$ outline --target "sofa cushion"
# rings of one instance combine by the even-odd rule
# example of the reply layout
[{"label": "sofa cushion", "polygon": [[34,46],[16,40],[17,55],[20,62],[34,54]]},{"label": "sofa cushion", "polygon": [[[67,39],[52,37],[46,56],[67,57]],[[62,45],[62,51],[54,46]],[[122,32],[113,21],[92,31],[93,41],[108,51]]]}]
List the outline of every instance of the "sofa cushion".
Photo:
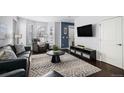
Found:
[{"label": "sofa cushion", "polygon": [[30,54],[22,53],[20,55],[19,53],[17,57],[30,57]]},{"label": "sofa cushion", "polygon": [[31,54],[31,51],[25,51],[24,54]]},{"label": "sofa cushion", "polygon": [[16,50],[16,54],[19,54],[24,52],[25,50],[25,49],[24,45],[18,44],[20,45],[15,45]]},{"label": "sofa cushion", "polygon": [[29,58],[24,56],[19,56],[18,59],[27,59],[25,60],[29,61]]},{"label": "sofa cushion", "polygon": [[23,54],[25,53],[18,55],[18,59],[27,59],[25,60],[30,61],[30,54]]}]

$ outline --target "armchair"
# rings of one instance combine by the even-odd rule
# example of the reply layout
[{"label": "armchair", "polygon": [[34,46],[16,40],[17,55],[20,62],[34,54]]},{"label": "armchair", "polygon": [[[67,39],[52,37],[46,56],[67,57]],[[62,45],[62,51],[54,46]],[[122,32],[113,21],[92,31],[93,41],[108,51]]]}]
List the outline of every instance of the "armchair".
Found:
[{"label": "armchair", "polygon": [[41,41],[39,40],[41,39],[33,39],[32,44],[33,49],[33,53],[43,53],[47,51],[48,48],[49,50],[49,44],[48,43],[44,43]]}]

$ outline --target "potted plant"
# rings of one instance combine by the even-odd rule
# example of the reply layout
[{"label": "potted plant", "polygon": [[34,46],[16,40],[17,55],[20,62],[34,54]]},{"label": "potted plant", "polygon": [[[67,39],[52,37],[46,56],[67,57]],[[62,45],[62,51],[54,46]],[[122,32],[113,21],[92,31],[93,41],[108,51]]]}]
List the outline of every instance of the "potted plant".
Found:
[{"label": "potted plant", "polygon": [[56,52],[59,50],[58,46],[57,45],[53,45],[53,51]]}]

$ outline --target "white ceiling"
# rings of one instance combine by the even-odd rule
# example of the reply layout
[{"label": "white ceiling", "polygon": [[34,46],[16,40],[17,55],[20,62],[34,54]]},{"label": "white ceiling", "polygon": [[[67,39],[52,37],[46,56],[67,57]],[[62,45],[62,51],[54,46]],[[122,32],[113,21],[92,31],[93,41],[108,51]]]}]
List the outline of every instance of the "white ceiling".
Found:
[{"label": "white ceiling", "polygon": [[35,21],[46,22],[56,22],[60,21],[69,22],[74,22],[75,18],[79,17],[77,16],[21,16],[19,17],[23,18]]},{"label": "white ceiling", "polygon": [[85,21],[88,22],[86,21],[92,22],[93,20],[97,21],[109,18],[112,18],[114,16],[21,16],[19,17],[23,18],[35,21],[44,22],[61,22],[59,21],[66,22],[75,22],[76,18],[78,21],[78,18],[80,22],[81,21],[83,20],[85,23]]}]

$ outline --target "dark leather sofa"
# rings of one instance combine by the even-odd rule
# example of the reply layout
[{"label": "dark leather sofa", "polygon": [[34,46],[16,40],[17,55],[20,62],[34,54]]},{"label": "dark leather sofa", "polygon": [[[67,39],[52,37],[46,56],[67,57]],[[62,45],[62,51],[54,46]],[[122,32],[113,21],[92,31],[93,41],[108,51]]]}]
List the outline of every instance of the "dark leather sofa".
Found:
[{"label": "dark leather sofa", "polygon": [[[26,51],[21,53],[17,55],[17,59],[12,59],[4,60],[0,60],[0,77],[27,77],[29,74],[30,62],[31,48],[29,47],[25,47],[25,49]],[[15,53],[16,55],[16,50],[14,46],[12,45],[8,45],[6,46],[10,46]]]}]

